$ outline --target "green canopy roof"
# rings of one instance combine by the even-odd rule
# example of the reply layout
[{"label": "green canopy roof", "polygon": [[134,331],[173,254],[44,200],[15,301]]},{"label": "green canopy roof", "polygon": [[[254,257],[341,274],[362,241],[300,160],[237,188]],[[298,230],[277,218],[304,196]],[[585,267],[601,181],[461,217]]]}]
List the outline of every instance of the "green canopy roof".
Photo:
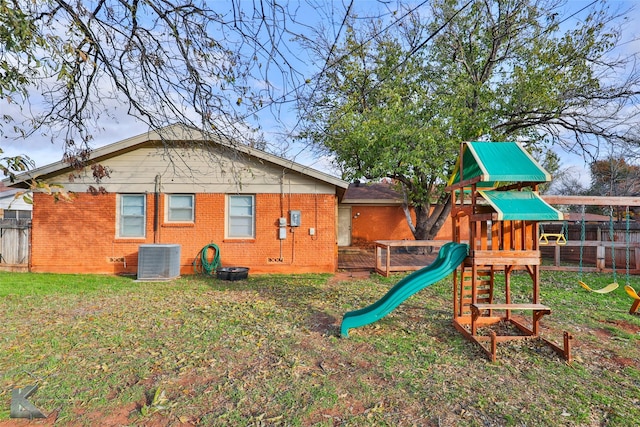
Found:
[{"label": "green canopy roof", "polygon": [[449,181],[450,186],[460,182],[460,162],[462,161],[463,168],[462,175],[462,181],[478,178],[478,187],[496,187],[499,183],[522,182],[547,182],[551,180],[550,176],[518,142],[468,142],[463,144],[463,152],[461,158],[458,158],[455,170]]},{"label": "green canopy roof", "polygon": [[479,191],[480,195],[494,208],[498,215],[498,220],[517,220],[540,221],[546,221],[563,220],[563,214],[545,202],[536,192],[530,191],[501,191],[487,190],[485,191]]}]

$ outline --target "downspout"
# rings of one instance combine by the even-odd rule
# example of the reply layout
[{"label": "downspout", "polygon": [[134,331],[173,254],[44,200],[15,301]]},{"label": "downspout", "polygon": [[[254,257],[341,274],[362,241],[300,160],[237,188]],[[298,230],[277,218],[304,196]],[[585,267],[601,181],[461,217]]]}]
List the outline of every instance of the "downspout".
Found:
[{"label": "downspout", "polygon": [[[282,172],[282,176],[280,180],[280,218],[284,217],[284,187],[285,173],[285,169],[283,169]],[[282,260],[283,258],[283,239],[279,239],[279,244],[280,248],[279,255],[279,259]]]},{"label": "downspout", "polygon": [[[291,237],[292,242],[291,245],[291,260],[289,264],[289,265],[293,265],[295,262],[295,229],[294,227],[290,227]],[[291,189],[291,180],[289,177],[288,184],[288,212],[291,212],[291,200],[292,196]]]},{"label": "downspout", "polygon": [[154,239],[154,243],[159,243],[159,232],[158,234],[159,226],[159,197],[161,182],[161,178],[160,174],[155,175],[154,184],[154,220],[153,229]]}]

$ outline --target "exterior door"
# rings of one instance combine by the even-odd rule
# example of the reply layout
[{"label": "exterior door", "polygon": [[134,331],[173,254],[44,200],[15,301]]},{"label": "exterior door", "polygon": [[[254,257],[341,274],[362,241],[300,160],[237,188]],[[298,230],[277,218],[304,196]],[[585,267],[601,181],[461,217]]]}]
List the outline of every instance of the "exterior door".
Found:
[{"label": "exterior door", "polygon": [[338,210],[338,239],[337,237],[339,247],[344,246],[351,246],[351,209],[350,205],[345,207],[339,207]]}]

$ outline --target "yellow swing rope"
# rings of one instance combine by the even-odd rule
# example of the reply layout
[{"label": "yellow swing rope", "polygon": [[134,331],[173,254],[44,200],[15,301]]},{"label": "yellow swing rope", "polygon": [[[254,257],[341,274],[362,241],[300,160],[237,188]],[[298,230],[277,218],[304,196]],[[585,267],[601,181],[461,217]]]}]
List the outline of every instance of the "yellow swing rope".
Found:
[{"label": "yellow swing rope", "polygon": [[627,205],[626,212],[626,234],[625,238],[626,246],[626,283],[624,288],[627,294],[634,300],[631,307],[629,311],[630,314],[640,314],[638,311],[640,307],[640,297],[633,287],[630,286],[630,273],[629,269],[630,261],[630,239],[629,235],[630,229],[630,215],[629,208]]},{"label": "yellow swing rope", "polygon": [[610,208],[609,222],[610,224],[609,235],[612,246],[611,248],[612,262],[612,266],[614,278],[613,282],[601,289],[593,289],[585,283],[582,279],[583,246],[585,239],[585,207],[583,204],[582,209],[581,232],[580,259],[579,261],[580,275],[580,279],[578,283],[585,289],[590,292],[604,294],[611,292],[618,288],[619,284],[617,282],[615,262],[615,248],[613,224],[613,207]]}]

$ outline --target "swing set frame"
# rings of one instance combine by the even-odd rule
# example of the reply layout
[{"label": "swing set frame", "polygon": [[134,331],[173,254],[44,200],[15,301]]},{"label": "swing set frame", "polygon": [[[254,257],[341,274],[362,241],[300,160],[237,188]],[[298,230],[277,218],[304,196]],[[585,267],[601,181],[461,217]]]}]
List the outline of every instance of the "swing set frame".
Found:
[{"label": "swing set frame", "polygon": [[[541,241],[541,248],[548,247],[554,249],[554,265],[543,265],[540,269],[556,271],[573,271],[579,273],[587,272],[608,273],[616,274],[614,265],[615,257],[611,258],[611,266],[606,265],[607,258],[616,251],[625,250],[625,260],[631,275],[640,275],[640,238],[636,241],[629,241],[629,231],[625,231],[625,241],[611,239],[611,224],[609,220],[607,240],[586,240],[581,236],[580,240],[570,239],[568,233],[566,238],[567,242],[559,244],[553,239],[549,239],[548,245]],[[626,211],[632,207],[640,206],[640,197],[572,196],[545,195],[541,197],[549,204],[559,206],[567,205],[580,206],[590,206],[609,207],[614,210],[618,209]],[[594,262],[587,265],[562,265],[561,260],[561,254],[571,253],[576,254],[586,248],[594,248],[596,252]],[[636,229],[630,234],[640,234]],[[582,220],[580,226],[582,227]]]},{"label": "swing set frame", "polygon": [[[631,243],[630,238],[630,207],[640,206],[640,198],[636,197],[594,197],[572,196],[548,196],[543,198],[549,203],[556,205],[582,205],[581,221],[580,258],[579,269],[580,277],[579,284],[588,291],[603,294],[610,292],[618,288],[616,266],[616,258],[615,249],[620,246],[615,242],[613,222],[614,208],[624,208],[625,234],[624,244],[626,269],[624,290],[634,300],[628,313],[636,315],[640,314],[640,296],[630,284],[630,277],[631,273],[630,264]],[[587,205],[594,206],[606,206],[610,207],[609,216],[609,242],[611,250],[611,258],[613,277],[613,282],[601,289],[592,289],[582,281],[583,265],[583,249],[585,242],[585,209]],[[638,243],[633,244],[636,269],[635,273],[637,274],[640,249]],[[603,246],[598,246],[599,251],[598,258],[602,260],[601,266],[604,270],[604,258]]]}]

